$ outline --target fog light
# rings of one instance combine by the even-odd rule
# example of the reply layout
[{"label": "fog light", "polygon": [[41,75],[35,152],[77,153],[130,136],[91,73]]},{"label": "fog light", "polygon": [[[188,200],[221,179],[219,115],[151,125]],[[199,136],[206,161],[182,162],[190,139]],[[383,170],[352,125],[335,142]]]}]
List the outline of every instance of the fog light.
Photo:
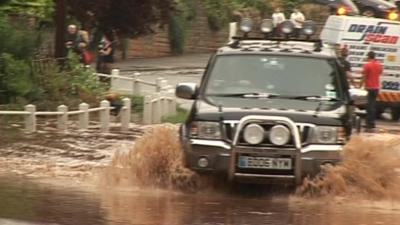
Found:
[{"label": "fog light", "polygon": [[289,129],[285,126],[281,125],[277,125],[271,128],[269,137],[272,144],[280,146],[284,145],[288,143],[290,139],[290,133]]},{"label": "fog light", "polygon": [[203,157],[199,158],[198,162],[198,166],[201,168],[205,168],[208,167],[209,163],[209,161],[206,157]]},{"label": "fog light", "polygon": [[262,143],[262,142],[264,139],[264,135],[265,131],[264,128],[257,124],[251,124],[245,127],[243,134],[243,137],[246,142],[250,144],[255,145]]}]

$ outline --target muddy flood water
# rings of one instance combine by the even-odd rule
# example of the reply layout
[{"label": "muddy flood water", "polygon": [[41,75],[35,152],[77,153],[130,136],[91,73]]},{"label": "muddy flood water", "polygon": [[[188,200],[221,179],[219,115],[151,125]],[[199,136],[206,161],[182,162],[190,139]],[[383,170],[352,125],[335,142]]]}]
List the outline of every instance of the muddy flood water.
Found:
[{"label": "muddy flood water", "polygon": [[[23,146],[19,141],[10,141],[0,147],[0,225],[155,225],[250,224],[293,225],[376,225],[381,224],[400,225],[400,138],[393,135],[375,135],[355,137],[347,146],[343,156],[344,160],[340,166],[325,168],[324,177],[305,181],[303,186],[295,190],[289,188],[246,185],[232,187],[219,179],[210,179],[198,176],[185,169],[181,164],[181,154],[174,127],[162,126],[145,132],[144,136],[134,140],[88,134],[75,135],[71,134],[60,137],[46,136],[40,139],[31,137]],[[46,138],[59,143],[42,148],[47,144]]]}]

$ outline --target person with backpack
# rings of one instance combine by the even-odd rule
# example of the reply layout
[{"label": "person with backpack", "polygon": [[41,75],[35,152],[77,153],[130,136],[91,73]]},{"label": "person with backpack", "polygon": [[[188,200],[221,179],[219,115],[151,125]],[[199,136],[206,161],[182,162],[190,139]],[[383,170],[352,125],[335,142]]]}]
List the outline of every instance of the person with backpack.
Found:
[{"label": "person with backpack", "polygon": [[69,51],[71,51],[78,55],[80,59],[81,63],[85,64],[86,65],[90,65],[92,61],[92,57],[91,54],[88,49],[89,43],[90,41],[88,32],[83,30],[78,30],[77,26],[73,24],[72,24],[68,26],[65,45],[69,54]]}]

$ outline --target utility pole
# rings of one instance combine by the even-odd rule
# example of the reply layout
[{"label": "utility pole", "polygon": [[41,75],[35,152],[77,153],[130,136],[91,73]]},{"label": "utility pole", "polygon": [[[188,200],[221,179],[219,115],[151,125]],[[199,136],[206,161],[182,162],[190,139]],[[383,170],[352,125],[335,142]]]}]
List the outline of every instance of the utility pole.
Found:
[{"label": "utility pole", "polygon": [[56,10],[55,21],[56,25],[55,44],[55,52],[54,54],[55,58],[61,58],[65,56],[65,37],[66,17],[66,13],[67,7],[66,0],[55,0],[56,6]]}]

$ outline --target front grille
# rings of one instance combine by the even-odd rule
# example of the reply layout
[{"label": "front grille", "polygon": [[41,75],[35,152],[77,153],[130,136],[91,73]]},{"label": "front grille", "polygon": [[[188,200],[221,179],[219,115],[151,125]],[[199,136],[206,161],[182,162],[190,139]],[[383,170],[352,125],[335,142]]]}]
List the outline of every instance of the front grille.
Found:
[{"label": "front grille", "polygon": [[[298,128],[302,146],[307,145],[312,131],[312,125],[302,124],[298,124],[297,127]],[[274,126],[278,124],[274,123],[260,123],[258,124],[262,126],[266,132],[266,137],[262,143],[256,146],[259,147],[276,147],[275,145],[270,142],[268,137],[270,129]],[[236,131],[238,124],[239,123],[234,123],[230,122],[232,123],[225,123],[225,134],[226,138],[230,141],[233,141]],[[241,131],[239,135],[240,136],[238,145],[242,146],[255,146],[249,144],[243,140],[243,131]],[[290,148],[294,147],[293,137],[291,137],[290,141],[285,145],[279,147],[286,148]]]}]

